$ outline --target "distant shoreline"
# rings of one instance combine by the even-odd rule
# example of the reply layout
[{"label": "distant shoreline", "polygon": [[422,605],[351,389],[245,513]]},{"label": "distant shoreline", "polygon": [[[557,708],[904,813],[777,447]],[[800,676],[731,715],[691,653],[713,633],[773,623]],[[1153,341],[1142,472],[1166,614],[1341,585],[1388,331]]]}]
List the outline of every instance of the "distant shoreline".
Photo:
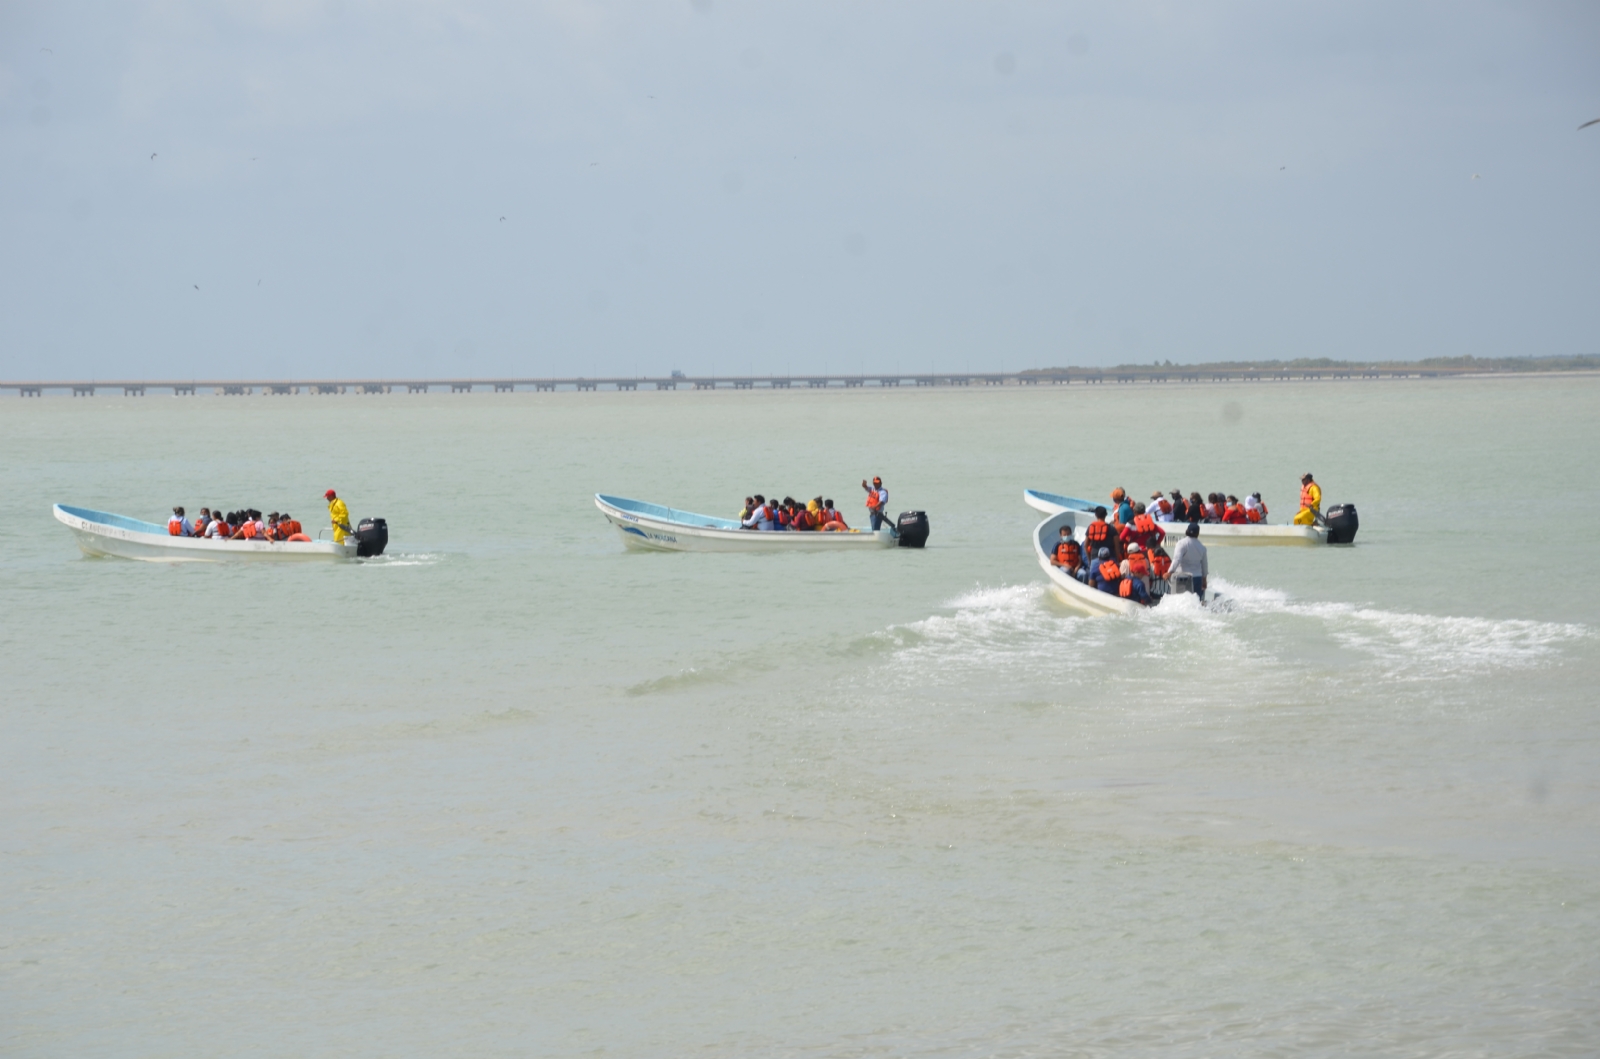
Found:
[{"label": "distant shoreline", "polygon": [[1462,378],[1487,379],[1600,375],[1600,357],[1494,361],[1475,361],[1471,358],[1389,364],[1314,362],[1221,363],[1206,365],[1128,365],[1106,368],[1052,368],[1007,372],[870,373],[866,374],[555,377],[225,380],[78,380],[0,381],[0,392],[26,398],[54,394],[88,397],[120,391],[123,396],[143,396],[152,391],[190,397],[206,391],[223,396],[265,396],[413,393],[492,393],[557,391],[734,390],[945,388],[1018,386],[1238,383]]}]

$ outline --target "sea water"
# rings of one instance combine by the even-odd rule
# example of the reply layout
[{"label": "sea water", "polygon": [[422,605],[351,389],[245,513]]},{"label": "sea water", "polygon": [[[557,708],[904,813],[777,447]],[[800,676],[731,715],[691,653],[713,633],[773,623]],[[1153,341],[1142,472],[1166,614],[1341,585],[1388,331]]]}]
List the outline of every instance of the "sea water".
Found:
[{"label": "sea water", "polygon": [[[0,1051],[13,1056],[439,1056],[1590,1055],[1600,1050],[1600,609],[1596,563],[1599,378],[1581,377],[998,389],[50,399],[0,402],[0,794]],[[1218,609],[1178,598],[1133,619],[1080,619],[1051,596],[1033,557],[1024,487],[1102,498],[1112,489],[1262,492],[1276,522],[1290,517],[1305,470],[1362,516],[1354,548],[1212,548]],[[390,549],[380,561],[332,565],[163,565],[83,558],[49,506],[68,502],[161,522],[173,504],[282,509],[315,526],[330,486],[361,516],[389,519]],[[926,551],[749,556],[629,553],[591,504],[599,491],[730,516],[747,494],[827,496],[860,522],[863,477],[883,476],[895,510],[926,509],[934,530]]]}]

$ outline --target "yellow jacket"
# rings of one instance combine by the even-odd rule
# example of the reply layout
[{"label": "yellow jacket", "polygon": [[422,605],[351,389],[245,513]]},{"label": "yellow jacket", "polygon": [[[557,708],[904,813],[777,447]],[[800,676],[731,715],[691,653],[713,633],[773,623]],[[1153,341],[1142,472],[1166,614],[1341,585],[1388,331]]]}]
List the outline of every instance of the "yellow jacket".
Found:
[{"label": "yellow jacket", "polygon": [[336,498],[329,501],[328,506],[330,518],[332,523],[333,536],[334,542],[342,542],[347,534],[347,529],[350,525],[350,517],[346,506],[342,499]]}]

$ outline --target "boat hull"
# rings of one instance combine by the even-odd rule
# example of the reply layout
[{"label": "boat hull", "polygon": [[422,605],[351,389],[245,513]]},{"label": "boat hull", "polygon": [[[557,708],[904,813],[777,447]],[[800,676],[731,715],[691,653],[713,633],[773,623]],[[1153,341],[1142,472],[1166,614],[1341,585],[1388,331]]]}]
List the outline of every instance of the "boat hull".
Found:
[{"label": "boat hull", "polygon": [[[1248,546],[1286,546],[1327,544],[1328,532],[1325,526],[1302,526],[1298,525],[1201,523],[1201,538],[1207,545]],[[1075,514],[1074,529],[1080,529],[1094,519],[1092,513],[1057,501],[1072,499],[1032,490],[1024,490],[1024,499],[1031,507],[1048,514]],[[1159,523],[1169,538],[1182,535],[1187,524],[1180,522]]]},{"label": "boat hull", "polygon": [[1071,577],[1050,561],[1053,542],[1059,539],[1060,528],[1064,525],[1074,525],[1072,511],[1063,511],[1050,516],[1037,526],[1033,535],[1033,545],[1037,560],[1044,571],[1056,596],[1065,604],[1089,616],[1130,615],[1149,609],[1145,605],[1100,591]]},{"label": "boat hull", "polygon": [[[874,532],[770,532],[739,529],[732,520],[703,516],[614,497],[596,495],[596,506],[630,549],[646,551],[745,552],[846,551],[892,547],[897,543],[893,531],[887,528]],[[684,519],[705,520],[699,526]]]},{"label": "boat hull", "polygon": [[294,562],[339,561],[356,558],[357,543],[352,537],[341,543],[325,540],[302,542],[225,541],[170,536],[161,526],[121,516],[58,504],[53,507],[54,517],[69,528],[83,553],[91,557],[109,557],[151,562],[220,562],[243,561]]}]

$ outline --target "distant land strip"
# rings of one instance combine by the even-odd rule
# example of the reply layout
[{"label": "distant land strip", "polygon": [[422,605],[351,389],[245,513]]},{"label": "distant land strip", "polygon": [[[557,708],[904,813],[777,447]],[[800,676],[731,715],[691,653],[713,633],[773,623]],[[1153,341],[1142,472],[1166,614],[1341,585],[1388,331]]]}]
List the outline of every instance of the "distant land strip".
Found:
[{"label": "distant land strip", "polygon": [[656,389],[735,390],[808,388],[1022,386],[1039,385],[1248,382],[1360,379],[1400,379],[1600,371],[1600,356],[1517,358],[1477,358],[1466,356],[1403,362],[1362,362],[1315,359],[1175,365],[1169,362],[1098,367],[1035,368],[1016,372],[972,372],[690,376],[677,372],[662,376],[444,378],[224,380],[0,381],[0,392],[15,391],[19,397],[41,397],[48,391],[90,398],[102,390],[140,397],[153,390],[188,396],[207,391],[220,395],[367,394],[449,392],[583,391]]}]

